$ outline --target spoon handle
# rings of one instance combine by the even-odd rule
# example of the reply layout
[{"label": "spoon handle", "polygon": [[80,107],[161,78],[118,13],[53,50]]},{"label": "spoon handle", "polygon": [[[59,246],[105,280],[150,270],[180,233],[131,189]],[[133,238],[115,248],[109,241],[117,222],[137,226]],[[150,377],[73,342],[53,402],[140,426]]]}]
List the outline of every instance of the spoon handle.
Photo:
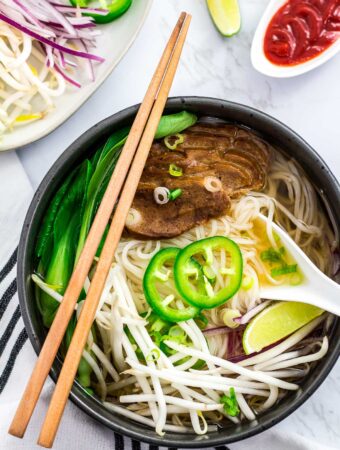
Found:
[{"label": "spoon handle", "polygon": [[321,278],[317,278],[314,283],[307,283],[300,286],[270,286],[262,288],[260,292],[261,299],[289,301],[297,301],[315,306],[339,316],[340,316],[340,285],[329,279],[326,281]]},{"label": "spoon handle", "polygon": [[[324,274],[308,257],[303,251],[281,227],[274,223],[270,224],[279,237],[281,242],[287,251],[297,264],[303,276],[302,282],[298,286],[287,284],[262,286],[260,293],[260,297],[264,299],[292,301],[298,301],[316,306],[339,316],[340,316],[340,285]],[[261,214],[257,217],[267,224],[268,218]]]}]

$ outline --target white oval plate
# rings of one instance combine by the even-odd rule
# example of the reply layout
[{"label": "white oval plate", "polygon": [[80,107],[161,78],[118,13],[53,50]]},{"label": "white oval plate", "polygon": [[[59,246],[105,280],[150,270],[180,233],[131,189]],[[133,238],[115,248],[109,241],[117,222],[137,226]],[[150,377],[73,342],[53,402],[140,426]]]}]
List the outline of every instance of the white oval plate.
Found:
[{"label": "white oval plate", "polygon": [[12,150],[29,144],[47,135],[69,118],[97,89],[109,75],[125,54],[137,36],[146,18],[153,0],[134,0],[130,8],[122,17],[111,23],[99,27],[102,33],[97,40],[97,49],[93,52],[104,57],[105,61],[101,64],[95,66],[95,81],[91,82],[86,76],[86,72],[84,75],[81,89],[69,87],[67,92],[55,100],[55,109],[47,114],[44,118],[35,122],[16,128],[11,132],[3,135],[0,141],[0,151]]},{"label": "white oval plate", "polygon": [[326,50],[316,57],[306,62],[291,66],[281,66],[271,63],[265,56],[263,45],[264,37],[268,26],[273,16],[288,0],[271,0],[266,9],[259,23],[254,36],[251,49],[251,60],[254,68],[265,75],[278,78],[285,78],[297,76],[309,71],[319,66],[327,61],[340,51],[340,38],[336,41]]}]

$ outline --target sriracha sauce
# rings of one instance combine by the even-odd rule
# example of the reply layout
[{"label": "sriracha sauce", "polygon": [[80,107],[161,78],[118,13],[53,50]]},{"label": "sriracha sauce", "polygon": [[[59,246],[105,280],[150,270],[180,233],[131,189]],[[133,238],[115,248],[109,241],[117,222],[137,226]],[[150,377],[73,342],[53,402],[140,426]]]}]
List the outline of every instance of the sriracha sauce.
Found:
[{"label": "sriracha sauce", "polygon": [[276,13],[273,17],[266,31],[264,41],[264,52],[269,61],[278,65],[294,65],[302,63],[311,59],[317,56],[333,44],[340,36],[340,0],[288,0]]}]

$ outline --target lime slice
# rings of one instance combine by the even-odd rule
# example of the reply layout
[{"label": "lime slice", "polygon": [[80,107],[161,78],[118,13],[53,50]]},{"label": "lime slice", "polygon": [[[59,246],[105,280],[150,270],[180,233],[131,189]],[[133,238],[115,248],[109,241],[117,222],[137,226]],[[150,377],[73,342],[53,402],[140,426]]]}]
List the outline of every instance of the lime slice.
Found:
[{"label": "lime slice", "polygon": [[323,310],[315,306],[297,302],[275,302],[273,305],[266,308],[252,319],[247,326],[243,335],[243,347],[246,354],[250,354],[254,352],[258,352],[267,346],[270,345],[291,334],[311,321],[322,314]]},{"label": "lime slice", "polygon": [[207,0],[207,5],[211,16],[213,20],[215,25],[220,33],[225,36],[229,37],[235,34],[240,30],[241,22],[238,0]]}]

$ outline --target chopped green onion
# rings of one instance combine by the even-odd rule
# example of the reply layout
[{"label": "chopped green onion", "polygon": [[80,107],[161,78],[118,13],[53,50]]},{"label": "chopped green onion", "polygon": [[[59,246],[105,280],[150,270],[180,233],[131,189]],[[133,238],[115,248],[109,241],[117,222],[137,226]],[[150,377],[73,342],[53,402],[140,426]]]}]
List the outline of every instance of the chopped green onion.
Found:
[{"label": "chopped green onion", "polygon": [[194,319],[199,328],[202,330],[206,328],[209,322],[208,320],[203,313],[201,313],[194,318]]},{"label": "chopped green onion", "polygon": [[174,177],[181,177],[183,174],[183,170],[182,168],[177,166],[174,164],[170,164],[169,169],[169,174]]},{"label": "chopped green onion", "polygon": [[153,348],[146,357],[146,361],[150,362],[159,360],[160,354],[160,350],[157,348]]},{"label": "chopped green onion", "polygon": [[246,291],[250,290],[253,287],[254,283],[254,278],[249,276],[245,276],[243,279],[242,284],[242,289]]},{"label": "chopped green onion", "polygon": [[165,340],[167,340],[175,342],[179,344],[186,345],[188,344],[187,339],[188,337],[186,333],[181,327],[177,325],[172,325],[168,331],[168,335],[163,333],[160,337],[160,348],[167,354],[172,354],[175,352],[171,350],[164,343]]},{"label": "chopped green onion", "polygon": [[177,340],[181,340],[181,341],[186,339],[186,334],[184,330],[179,326],[177,325],[173,325],[169,330],[168,334],[170,338],[171,339],[175,338]]},{"label": "chopped green onion", "polygon": [[281,247],[278,251],[272,248],[270,248],[260,253],[260,257],[262,261],[266,262],[280,262],[283,260],[282,256],[285,252],[285,251],[284,247]]},{"label": "chopped green onion", "polygon": [[225,325],[231,328],[236,328],[240,325],[238,323],[233,320],[236,318],[242,317],[239,311],[240,310],[227,308],[223,311],[222,319]]},{"label": "chopped green onion", "polygon": [[[182,134],[178,133],[174,135],[166,136],[164,139],[164,143],[167,148],[171,150],[176,150],[178,145],[183,143],[184,141],[184,137]],[[173,143],[174,144],[171,144],[171,140],[172,142],[174,138],[176,138]]]},{"label": "chopped green onion", "polygon": [[168,326],[168,323],[166,322],[162,319],[154,314],[152,314],[152,319],[154,315],[156,317],[153,321],[153,322],[150,320],[149,324],[151,324],[150,331],[153,332],[159,332],[161,331]]},{"label": "chopped green onion", "polygon": [[295,286],[296,286],[302,283],[303,279],[302,275],[298,272],[291,274],[289,282],[290,282],[290,285]]},{"label": "chopped green onion", "polygon": [[271,276],[274,277],[293,273],[297,272],[297,264],[294,264],[290,265],[285,265],[279,268],[275,268],[271,270]]},{"label": "chopped green onion", "polygon": [[169,199],[171,201],[173,201],[182,195],[182,189],[181,189],[177,188],[179,189],[170,190]]},{"label": "chopped green onion", "polygon": [[224,404],[223,405],[223,408],[226,414],[233,417],[237,416],[240,412],[237,401],[234,387],[229,388],[229,397],[225,394],[220,397],[220,403]]}]

